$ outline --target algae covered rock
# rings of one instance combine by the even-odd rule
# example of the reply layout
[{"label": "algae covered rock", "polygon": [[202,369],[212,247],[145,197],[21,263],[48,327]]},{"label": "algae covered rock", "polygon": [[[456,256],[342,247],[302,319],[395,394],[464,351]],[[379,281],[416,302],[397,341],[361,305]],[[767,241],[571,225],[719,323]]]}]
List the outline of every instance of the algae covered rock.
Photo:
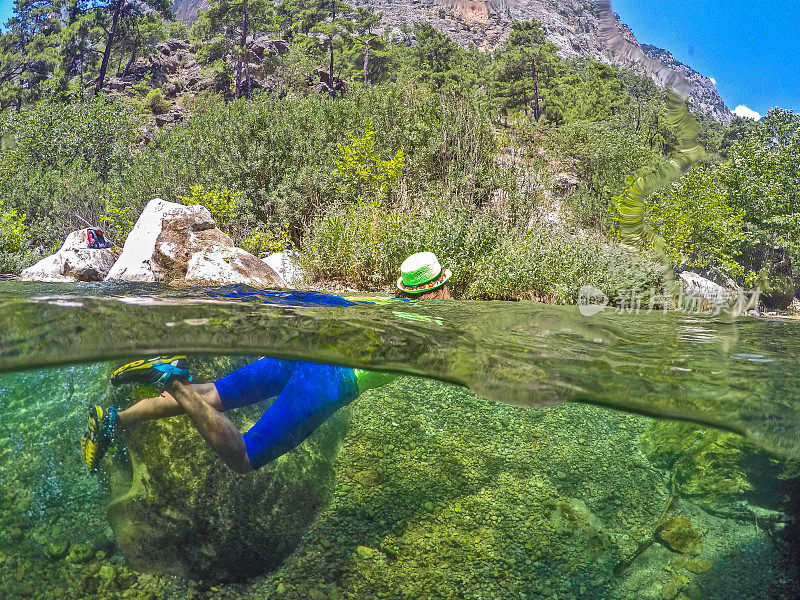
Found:
[{"label": "algae covered rock", "polygon": [[[297,449],[250,475],[238,475],[229,470],[208,447],[186,416],[151,422],[134,428],[127,438],[130,467],[112,472],[112,498],[106,512],[119,546],[132,568],[156,574],[171,574],[214,582],[239,580],[277,567],[293,550],[307,530],[329,493],[334,473],[331,463],[346,420],[344,413],[334,417]],[[263,412],[269,404],[260,404],[244,415],[239,411],[229,413],[245,431]]]},{"label": "algae covered rock", "polygon": [[671,549],[678,552],[695,556],[701,553],[703,548],[700,536],[694,528],[689,518],[684,516],[679,516],[670,519],[663,524],[659,530],[658,534],[660,539]]},{"label": "algae covered rock", "polygon": [[655,525],[670,497],[664,476],[648,466],[635,447],[647,423],[643,418],[577,405],[542,410],[492,403],[464,389],[424,379],[401,378],[390,385],[368,391],[351,404],[351,421],[336,462],[337,480],[331,503],[322,511],[299,546],[276,573],[269,575],[274,583],[265,590],[259,588],[260,597],[306,600],[314,590],[324,589],[328,597],[410,599],[611,598],[615,566],[652,536]]},{"label": "algae covered rock", "polygon": [[693,573],[697,574],[701,574],[705,573],[710,570],[713,565],[712,561],[706,558],[696,557],[686,562],[685,566],[687,570],[691,571]]},{"label": "algae covered rock", "polygon": [[642,442],[644,452],[654,464],[671,472],[678,494],[714,513],[767,521],[782,520],[781,513],[800,489],[797,466],[790,461],[777,459],[739,435],[678,422],[654,421],[643,435]]}]

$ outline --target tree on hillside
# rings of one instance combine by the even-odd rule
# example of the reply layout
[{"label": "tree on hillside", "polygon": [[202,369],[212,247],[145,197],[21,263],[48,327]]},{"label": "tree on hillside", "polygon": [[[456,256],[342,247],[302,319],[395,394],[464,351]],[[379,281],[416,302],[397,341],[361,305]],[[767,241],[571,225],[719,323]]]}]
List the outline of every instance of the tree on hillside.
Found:
[{"label": "tree on hillside", "polygon": [[105,40],[99,74],[96,81],[95,89],[98,93],[104,85],[114,43],[121,32],[122,22],[133,15],[141,14],[145,7],[165,15],[169,14],[171,3],[167,0],[92,0],[92,4],[96,17],[96,24],[104,33]]},{"label": "tree on hillside", "polygon": [[60,0],[15,0],[14,15],[7,23],[7,31],[0,42],[0,83],[4,87],[2,95],[5,105],[14,97],[18,109],[26,100],[38,98],[41,84],[52,76],[59,62],[59,35],[61,31],[61,22],[60,18],[61,4]]},{"label": "tree on hillside", "polygon": [[800,165],[800,116],[789,110],[773,109],[755,129],[733,144],[730,150],[730,158],[723,168],[724,179],[731,203],[744,211],[749,236],[754,244],[773,249],[785,248],[791,252],[793,262],[800,262]]},{"label": "tree on hillside", "polygon": [[544,28],[538,21],[513,23],[509,36],[502,50],[497,54],[492,74],[494,81],[493,96],[500,101],[500,107],[504,115],[509,110],[524,110],[526,116],[530,110],[537,122],[544,113],[543,103],[545,95],[545,90],[549,89],[551,80],[559,70],[560,61],[556,55],[557,47],[547,42]]},{"label": "tree on hillside", "polygon": [[159,13],[138,11],[132,13],[121,22],[117,47],[117,63],[116,72],[117,76],[127,74],[138,57],[142,55],[146,55],[160,42],[169,37],[167,25]]},{"label": "tree on hillside", "polygon": [[[548,118],[556,123],[571,122],[581,120],[597,121],[609,119],[620,114],[631,105],[624,79],[618,69],[598,62],[579,59],[567,63],[567,72],[553,81],[550,106],[548,110]],[[652,141],[651,146],[655,147],[656,143]]]},{"label": "tree on hillside", "polygon": [[373,12],[358,6],[349,17],[350,25],[342,37],[342,50],[347,63],[351,66],[353,77],[356,72],[360,72],[360,77],[366,85],[374,81],[386,66],[388,54],[385,49],[386,41],[374,33],[374,29],[380,26],[383,15],[379,12]]},{"label": "tree on hillside", "polygon": [[335,96],[336,90],[334,83],[334,41],[338,38],[346,37],[354,28],[353,16],[355,11],[352,6],[338,0],[320,0],[320,6],[325,8],[328,13],[327,18],[317,23],[309,32],[324,36],[326,38],[329,55],[329,75],[331,83],[330,93],[331,97]]},{"label": "tree on hillside", "polygon": [[84,0],[68,0],[64,14],[64,24],[61,34],[61,46],[62,70],[67,81],[77,77],[77,95],[82,97],[85,84],[86,74],[95,70],[102,54],[96,47],[97,43],[97,28],[95,23],[96,15]]},{"label": "tree on hillside", "polygon": [[459,74],[456,69],[460,66],[460,58],[463,51],[455,42],[428,23],[416,22],[410,32],[416,40],[416,44],[412,50],[412,67],[419,79],[431,83],[434,88],[441,88],[448,84],[453,84],[459,81]]},{"label": "tree on hillside", "polygon": [[199,21],[193,30],[209,36],[219,36],[223,54],[234,59],[236,71],[234,96],[252,98],[252,93],[250,65],[252,61],[252,54],[248,47],[248,39],[253,33],[263,29],[273,23],[273,3],[268,0],[218,0],[210,3],[209,9],[201,13]]}]

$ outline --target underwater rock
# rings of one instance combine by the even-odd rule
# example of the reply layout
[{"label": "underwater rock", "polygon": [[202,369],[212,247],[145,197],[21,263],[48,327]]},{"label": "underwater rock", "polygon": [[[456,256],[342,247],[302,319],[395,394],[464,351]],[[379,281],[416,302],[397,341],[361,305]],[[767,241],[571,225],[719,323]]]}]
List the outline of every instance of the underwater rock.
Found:
[{"label": "underwater rock", "polygon": [[792,506],[792,500],[800,491],[800,471],[794,461],[780,461],[744,438],[734,434],[673,421],[654,421],[642,437],[642,446],[645,453],[655,465],[670,471],[678,494],[716,514],[765,522],[777,523],[786,519],[785,511]]},{"label": "underwater rock", "polygon": [[102,281],[108,274],[115,262],[114,255],[110,249],[97,249],[88,247],[89,242],[86,228],[72,232],[68,235],[61,247],[56,253],[41,260],[21,272],[20,279],[31,281],[66,282],[83,281]]},{"label": "underwater rock", "polygon": [[63,538],[61,539],[53,540],[46,545],[44,549],[45,554],[52,560],[59,560],[65,557],[70,548],[69,541]]},{"label": "underwater rock", "polygon": [[[132,475],[123,477],[120,468],[112,473],[112,500],[106,512],[119,547],[133,569],[156,574],[170,574],[213,582],[241,580],[277,567],[295,548],[326,500],[334,478],[332,464],[343,422],[339,415],[329,421],[299,448],[249,475],[243,476],[232,473],[210,450],[186,417],[162,420],[138,427],[128,440]],[[261,410],[238,424],[245,431],[260,414]]]},{"label": "underwater rock", "polygon": [[66,558],[67,562],[75,564],[80,564],[89,562],[94,557],[94,551],[90,545],[81,543],[79,543],[72,546]]},{"label": "underwater rock", "polygon": [[205,207],[198,205],[186,206],[154,198],[146,206],[126,240],[122,253],[107,276],[107,280],[123,280],[145,282],[181,283],[190,285],[212,284],[245,283],[261,287],[281,287],[281,280],[269,266],[243,250],[235,248],[230,238],[218,229],[210,213]]},{"label": "underwater rock", "polygon": [[658,533],[659,537],[670,549],[684,554],[697,555],[702,552],[702,542],[698,533],[697,533],[688,517],[680,516],[668,520],[663,524]]},{"label": "underwater rock", "polygon": [[712,561],[706,558],[696,557],[686,562],[685,566],[687,570],[691,571],[692,573],[699,574],[705,573],[710,570],[713,565]]},{"label": "underwater rock", "polygon": [[608,548],[610,542],[604,533],[605,527],[598,517],[594,515],[582,500],[574,498],[566,498],[556,502],[551,513],[551,520],[556,531],[573,535],[581,535],[585,543],[587,552],[592,555],[600,555]]}]

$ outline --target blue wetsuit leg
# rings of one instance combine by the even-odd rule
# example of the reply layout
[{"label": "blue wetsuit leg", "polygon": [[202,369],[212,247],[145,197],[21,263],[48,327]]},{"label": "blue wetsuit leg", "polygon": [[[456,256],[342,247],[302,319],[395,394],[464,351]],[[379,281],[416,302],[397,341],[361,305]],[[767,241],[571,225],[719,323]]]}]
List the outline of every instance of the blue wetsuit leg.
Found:
[{"label": "blue wetsuit leg", "polygon": [[252,428],[243,435],[249,460],[254,468],[258,468],[296,447],[340,408],[350,403],[358,394],[358,388],[352,368],[297,361],[294,372],[274,402]]},{"label": "blue wetsuit leg", "polygon": [[215,386],[226,410],[247,406],[275,396],[280,393],[296,369],[299,361],[277,359],[269,357],[265,357],[238,370],[215,382]]}]

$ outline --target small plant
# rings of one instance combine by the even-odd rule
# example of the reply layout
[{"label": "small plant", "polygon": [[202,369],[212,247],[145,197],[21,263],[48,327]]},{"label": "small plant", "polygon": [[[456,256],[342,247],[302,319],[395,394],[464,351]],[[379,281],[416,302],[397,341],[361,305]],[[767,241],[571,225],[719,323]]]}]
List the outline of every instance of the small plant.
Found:
[{"label": "small plant", "polygon": [[232,225],[236,216],[236,207],[239,193],[230,191],[226,188],[220,188],[216,186],[210,190],[206,190],[202,185],[195,185],[190,187],[190,194],[187,196],[179,196],[177,200],[186,205],[192,205],[199,204],[207,208],[216,222],[218,227],[225,229]]},{"label": "small plant", "polygon": [[26,214],[20,213],[14,209],[5,209],[3,201],[0,199],[0,252],[20,253],[28,250],[28,236],[27,227],[25,223]]},{"label": "small plant", "polygon": [[132,90],[138,95],[144,97],[150,92],[152,88],[145,83],[144,81],[140,81],[132,86]]},{"label": "small plant", "polygon": [[144,102],[144,107],[156,115],[165,113],[169,110],[171,105],[166,99],[163,91],[159,88],[154,88],[149,91],[146,96]]},{"label": "small plant", "polygon": [[113,239],[115,239],[118,246],[122,245],[135,224],[134,217],[134,212],[131,206],[118,204],[116,197],[111,197],[105,201],[105,214],[100,217],[101,222],[112,229]]},{"label": "small plant", "polygon": [[276,230],[269,230],[265,231],[260,229],[254,231],[239,244],[242,248],[253,255],[260,256],[283,251],[292,248],[292,242],[289,232],[289,224],[288,223]]},{"label": "small plant", "polygon": [[375,150],[375,134],[371,119],[367,119],[363,137],[350,136],[350,144],[338,144],[339,155],[336,160],[336,166],[331,174],[337,181],[337,186],[341,191],[354,196],[364,193],[368,196],[380,199],[385,198],[389,190],[402,176],[404,157],[402,150],[398,150],[392,159],[384,160],[379,158]]}]

